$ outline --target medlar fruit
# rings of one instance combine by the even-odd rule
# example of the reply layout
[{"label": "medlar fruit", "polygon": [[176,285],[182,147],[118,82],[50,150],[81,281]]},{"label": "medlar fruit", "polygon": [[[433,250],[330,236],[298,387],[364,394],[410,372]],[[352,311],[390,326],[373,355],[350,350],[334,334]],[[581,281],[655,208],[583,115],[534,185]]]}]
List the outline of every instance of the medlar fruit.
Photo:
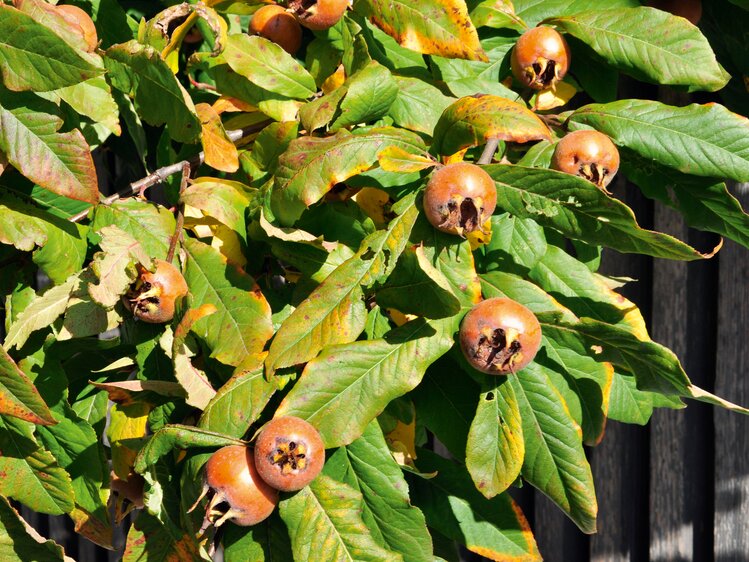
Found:
[{"label": "medlar fruit", "polygon": [[278,491],[261,479],[256,468],[252,450],[242,445],[230,445],[217,450],[209,459],[206,466],[202,493],[190,510],[194,509],[204,497],[209,496],[201,532],[212,524],[217,528],[229,519],[239,526],[249,526],[257,524],[270,516],[278,502]]},{"label": "medlar fruit", "polygon": [[542,26],[533,28],[523,33],[514,46],[511,57],[511,65],[512,71],[517,80],[536,91],[552,87],[564,77],[568,70],[571,59],[570,51],[566,41],[557,31],[549,27]]},{"label": "medlar fruit", "polygon": [[[80,29],[80,33],[87,45],[89,52],[93,52],[98,45],[98,37],[95,25],[89,14],[79,7],[72,5],[56,5],[57,12],[61,14],[65,19],[77,25]],[[78,33],[77,28],[73,32]]]},{"label": "medlar fruit", "polygon": [[252,17],[249,27],[249,31],[253,33],[261,36],[277,44],[290,54],[293,55],[297,52],[301,45],[302,37],[302,31],[300,26],[295,17],[279,5],[266,5],[255,12]]},{"label": "medlar fruit", "polygon": [[424,208],[427,220],[438,230],[448,233],[462,235],[481,229],[494,212],[497,197],[495,182],[480,166],[466,162],[457,162],[442,167],[434,172],[424,191]]},{"label": "medlar fruit", "polygon": [[163,260],[154,260],[155,268],[154,273],[140,266],[140,275],[126,295],[125,303],[132,311],[135,318],[150,323],[159,323],[168,322],[174,317],[176,299],[184,297],[188,291],[187,283],[178,269],[170,263]]},{"label": "medlar fruit", "polygon": [[541,327],[536,317],[528,308],[509,298],[498,297],[484,300],[473,307],[463,319],[459,332],[459,339],[462,351],[471,366],[484,373],[494,375],[505,375],[518,372],[533,360],[541,345]]},{"label": "medlar fruit", "polygon": [[322,469],[325,461],[325,448],[318,430],[308,422],[295,416],[284,416],[272,420],[263,428],[256,441],[254,451],[255,465],[260,476],[266,483],[279,490],[286,491],[300,490],[312,481]]},{"label": "medlar fruit", "polygon": [[343,16],[349,4],[349,0],[290,0],[288,3],[289,9],[298,19],[303,26],[311,30],[324,30],[329,28],[336,24]]},{"label": "medlar fruit", "polygon": [[606,187],[611,181],[618,170],[620,161],[618,150],[609,137],[595,130],[579,130],[566,135],[557,143],[552,158],[551,167],[556,170],[583,177],[605,191]]}]

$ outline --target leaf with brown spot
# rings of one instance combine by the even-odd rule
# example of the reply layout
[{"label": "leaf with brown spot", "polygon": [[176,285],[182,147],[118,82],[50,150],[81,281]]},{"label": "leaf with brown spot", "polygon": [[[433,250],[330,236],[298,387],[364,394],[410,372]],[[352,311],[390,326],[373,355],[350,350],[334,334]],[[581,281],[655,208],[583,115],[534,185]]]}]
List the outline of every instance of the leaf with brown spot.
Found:
[{"label": "leaf with brown spot", "polygon": [[360,5],[370,20],[386,33],[396,39],[401,46],[425,54],[433,54],[453,58],[487,61],[487,57],[481,46],[476,29],[471,21],[466,4],[463,0],[422,0],[417,3],[401,0],[364,0]]},{"label": "leaf with brown spot", "polygon": [[481,95],[461,98],[446,109],[443,113],[434,129],[434,141],[432,148],[440,154],[451,155],[463,149],[483,144],[493,137],[504,141],[522,143],[537,140],[551,140],[551,134],[548,128],[540,118],[521,104],[495,95]]},{"label": "leaf with brown spot", "polygon": [[277,220],[284,226],[291,226],[301,215],[306,208],[320,200],[334,185],[368,169],[377,162],[377,154],[389,146],[396,146],[411,154],[424,154],[425,146],[419,135],[391,127],[375,128],[358,129],[353,132],[340,131],[335,135],[327,138],[313,137],[300,137],[291,142],[287,150],[279,157],[278,168],[271,196],[271,208]]},{"label": "leaf with brown spot", "polygon": [[205,154],[205,163],[218,170],[231,173],[237,171],[239,164],[237,148],[227,135],[218,112],[210,105],[206,103],[198,103],[195,108],[202,127],[201,143]]},{"label": "leaf with brown spot", "polygon": [[38,425],[51,425],[56,423],[46,404],[33,384],[23,371],[19,368],[5,350],[0,345],[0,414],[12,416]]},{"label": "leaf with brown spot", "polygon": [[163,396],[172,397],[184,397],[184,392],[178,383],[168,381],[132,380],[126,381],[102,383],[98,383],[94,381],[88,382],[97,388],[107,391],[109,400],[124,405],[129,405],[138,401],[143,401],[138,395],[143,392],[149,392]]}]

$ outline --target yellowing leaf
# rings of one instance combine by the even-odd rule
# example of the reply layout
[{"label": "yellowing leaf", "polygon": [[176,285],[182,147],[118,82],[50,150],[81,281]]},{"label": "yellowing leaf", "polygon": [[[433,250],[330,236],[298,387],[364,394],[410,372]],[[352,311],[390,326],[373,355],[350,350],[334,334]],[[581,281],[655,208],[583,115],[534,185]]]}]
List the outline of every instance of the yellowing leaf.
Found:
[{"label": "yellowing leaf", "polygon": [[404,47],[425,54],[433,54],[454,58],[487,61],[487,57],[480,44],[477,32],[468,14],[466,3],[462,0],[422,0],[418,3],[407,0],[394,0],[386,2],[381,0],[366,0],[361,3],[371,20],[386,33],[394,38]]},{"label": "yellowing leaf", "polygon": [[377,154],[380,167],[387,171],[404,173],[415,172],[428,168],[437,164],[433,159],[417,154],[410,153],[397,146],[389,146]]},{"label": "yellowing leaf", "polygon": [[213,107],[216,113],[220,114],[226,112],[245,112],[250,113],[259,111],[256,107],[249,103],[229,96],[222,96],[214,102]]},{"label": "yellowing leaf", "polygon": [[434,141],[432,148],[443,154],[452,154],[469,147],[483,144],[488,140],[494,138],[505,141],[521,143],[537,140],[551,140],[551,133],[545,123],[536,115],[523,105],[497,95],[479,95],[460,98],[445,110],[434,129]]},{"label": "yellowing leaf", "polygon": [[398,419],[395,429],[386,435],[386,440],[391,451],[398,463],[402,465],[413,466],[413,459],[417,458],[415,443],[415,418],[410,424],[405,424]]},{"label": "yellowing leaf", "polygon": [[205,154],[205,163],[218,170],[228,172],[236,172],[239,166],[238,153],[236,146],[228,137],[222,123],[219,115],[212,106],[206,103],[198,103],[195,108],[201,123],[202,130],[201,141]]},{"label": "yellowing leaf", "polygon": [[490,242],[492,238],[492,228],[491,217],[482,225],[482,229],[472,231],[465,237],[468,239],[472,251]]},{"label": "yellowing leaf", "polygon": [[345,70],[343,64],[340,64],[334,73],[329,76],[321,85],[321,89],[324,94],[328,94],[335,90],[345,82],[346,78]]}]

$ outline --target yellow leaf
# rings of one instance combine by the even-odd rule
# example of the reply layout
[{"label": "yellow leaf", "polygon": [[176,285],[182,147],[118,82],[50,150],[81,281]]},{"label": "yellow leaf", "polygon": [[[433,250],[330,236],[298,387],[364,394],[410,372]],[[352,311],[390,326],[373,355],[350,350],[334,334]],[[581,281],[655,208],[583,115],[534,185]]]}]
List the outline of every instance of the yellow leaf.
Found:
[{"label": "yellow leaf", "polygon": [[321,88],[322,92],[327,95],[335,90],[339,87],[344,83],[346,79],[345,70],[341,63],[333,74],[332,74],[322,83]]},{"label": "yellow leaf", "polygon": [[489,219],[482,225],[482,229],[470,232],[466,237],[468,239],[472,251],[490,242],[492,237],[492,230],[491,219]]},{"label": "yellow leaf", "polygon": [[144,402],[137,402],[127,406],[113,405],[110,410],[110,423],[107,433],[111,446],[112,464],[112,469],[118,477],[126,479],[131,472],[138,451],[127,444],[128,439],[139,439],[145,436],[146,430],[147,418],[152,406]]},{"label": "yellow leaf", "polygon": [[417,316],[410,314],[405,314],[396,309],[391,308],[387,308],[386,311],[390,317],[393,322],[399,327],[403,325],[408,322],[417,318]]},{"label": "yellow leaf", "polygon": [[352,198],[366,214],[375,224],[378,228],[382,228],[388,221],[387,213],[389,212],[391,203],[389,194],[382,190],[375,188],[365,187],[355,194]]},{"label": "yellow leaf", "polygon": [[228,96],[222,96],[214,102],[213,109],[219,114],[226,112],[243,112],[250,113],[259,111],[256,107],[244,101]]},{"label": "yellow leaf", "polygon": [[535,110],[540,111],[548,110],[565,105],[578,92],[573,86],[565,82],[559,82],[553,87],[541,91],[537,94],[535,104]]},{"label": "yellow leaf", "polygon": [[213,232],[213,237],[211,245],[222,253],[226,257],[228,261],[242,267],[247,264],[247,260],[242,250],[239,236],[236,231],[224,225],[217,225],[212,228]]},{"label": "yellow leaf", "polygon": [[386,435],[386,441],[394,456],[401,465],[414,466],[413,459],[417,458],[415,447],[415,419],[411,423],[405,424],[398,419],[395,429]]},{"label": "yellow leaf", "polygon": [[208,103],[200,103],[195,106],[196,112],[201,122],[202,130],[201,141],[205,154],[205,163],[218,170],[228,172],[235,172],[239,167],[238,152],[236,147],[226,134],[219,115]]}]

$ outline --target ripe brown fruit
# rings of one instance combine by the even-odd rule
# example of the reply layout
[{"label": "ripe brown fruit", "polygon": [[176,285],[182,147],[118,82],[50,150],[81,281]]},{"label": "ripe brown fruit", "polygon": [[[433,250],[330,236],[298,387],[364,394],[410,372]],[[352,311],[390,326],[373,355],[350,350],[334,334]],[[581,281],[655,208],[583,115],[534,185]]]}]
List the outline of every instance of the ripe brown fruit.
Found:
[{"label": "ripe brown fruit", "polygon": [[241,526],[249,526],[257,524],[270,516],[278,502],[278,491],[263,481],[257,472],[252,451],[243,445],[231,445],[219,449],[211,456],[206,465],[203,489],[201,495],[190,510],[194,509],[203,497],[209,496],[201,532],[212,524],[219,528],[227,519]]},{"label": "ripe brown fruit", "polygon": [[154,273],[141,267],[139,276],[126,295],[125,302],[132,311],[135,318],[150,323],[159,323],[168,322],[173,318],[177,299],[184,297],[188,291],[187,283],[178,269],[170,263],[163,260],[153,260],[156,267]]},{"label": "ripe brown fruit", "polygon": [[268,484],[277,489],[284,491],[294,491],[299,490],[311,482],[322,470],[325,460],[325,448],[321,437],[316,428],[303,419],[292,416],[284,416],[272,420],[263,428],[256,441],[254,451],[256,467],[261,478]]},{"label": "ripe brown fruit", "polygon": [[702,0],[652,0],[647,3],[648,6],[659,9],[684,18],[696,25],[700,21],[702,14]]},{"label": "ripe brown fruit", "polygon": [[324,30],[329,28],[336,24],[343,16],[349,4],[349,0],[290,0],[288,4],[289,10],[295,14],[303,26],[312,30]]},{"label": "ripe brown fruit", "polygon": [[566,134],[557,144],[552,157],[551,168],[584,178],[591,182],[604,191],[618,170],[620,161],[618,150],[609,137],[595,130],[581,130]]},{"label": "ripe brown fruit", "polygon": [[[98,45],[98,37],[96,28],[93,21],[87,12],[76,6],[72,5],[57,5],[57,11],[67,20],[77,25],[80,30],[81,35],[88,46],[88,51],[93,52]],[[79,33],[77,29],[73,28],[75,33]]]},{"label": "ripe brown fruit", "polygon": [[249,28],[250,32],[261,36],[277,44],[290,54],[293,55],[297,52],[301,45],[302,37],[302,30],[294,15],[288,12],[282,7],[278,5],[266,5],[256,11],[252,17]]},{"label": "ripe brown fruit", "polygon": [[460,344],[464,355],[470,364],[479,371],[493,375],[505,375],[518,372],[532,361],[539,349],[541,342],[541,327],[535,315],[526,307],[508,298],[498,297],[481,301],[468,312],[462,321],[459,333]]},{"label": "ripe brown fruit", "polygon": [[462,235],[481,229],[494,212],[497,197],[495,182],[480,166],[466,162],[458,162],[444,166],[433,173],[425,189],[424,196],[424,208],[426,217],[433,226],[439,230],[448,233]]},{"label": "ripe brown fruit", "polygon": [[540,90],[552,87],[564,77],[568,70],[571,59],[571,55],[567,43],[561,34],[549,27],[542,26],[533,28],[523,33],[514,46],[511,57],[511,68],[516,79],[525,85],[533,89]]}]

